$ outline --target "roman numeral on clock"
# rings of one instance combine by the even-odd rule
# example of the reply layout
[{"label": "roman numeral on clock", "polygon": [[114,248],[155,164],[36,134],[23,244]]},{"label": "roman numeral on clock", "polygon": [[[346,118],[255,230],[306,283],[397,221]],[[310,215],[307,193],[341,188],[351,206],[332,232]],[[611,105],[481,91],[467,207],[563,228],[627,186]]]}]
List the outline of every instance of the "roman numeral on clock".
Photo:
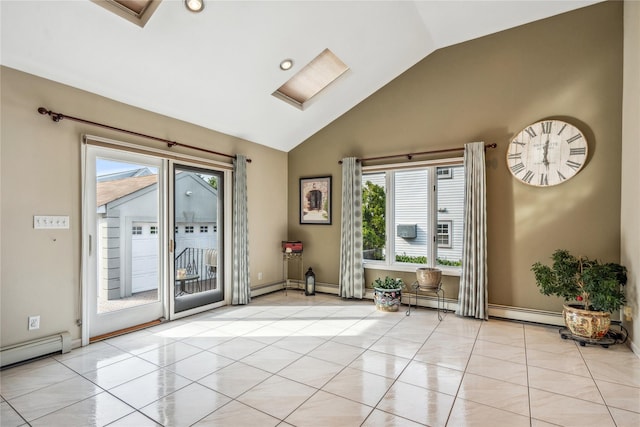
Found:
[{"label": "roman numeral on clock", "polygon": [[508,159],[512,160],[521,159],[522,155],[522,153],[510,153],[512,154],[508,154]]},{"label": "roman numeral on clock", "polygon": [[563,175],[562,174],[560,171],[557,171],[558,176],[562,182],[563,181],[566,180],[566,177]]},{"label": "roman numeral on clock", "polygon": [[580,168],[581,164],[570,160],[569,159],[566,163],[567,166],[571,167],[571,168],[576,170]]},{"label": "roman numeral on clock", "polygon": [[567,124],[565,123],[558,132],[557,135],[561,135],[561,134],[567,126]]},{"label": "roman numeral on clock", "polygon": [[525,129],[526,133],[532,138],[536,136],[537,135],[535,131],[532,127],[529,127]]},{"label": "roman numeral on clock", "polygon": [[544,134],[550,134],[551,132],[552,123],[551,121],[541,122],[542,132]]},{"label": "roman numeral on clock", "polygon": [[571,143],[574,142],[579,139],[583,137],[582,136],[581,134],[577,134],[567,139],[567,143]]},{"label": "roman numeral on clock", "polygon": [[532,179],[534,175],[534,172],[530,170],[529,169],[523,177],[522,180],[527,183],[531,183]]},{"label": "roman numeral on clock", "polygon": [[513,144],[524,146],[526,145],[525,143],[515,140],[513,140],[512,143]]},{"label": "roman numeral on clock", "polygon": [[548,185],[548,175],[543,173],[543,174],[540,175],[540,178],[539,185]]},{"label": "roman numeral on clock", "polygon": [[585,147],[581,147],[579,148],[570,148],[570,155],[585,155],[586,153],[586,149]]},{"label": "roman numeral on clock", "polygon": [[517,174],[525,169],[525,167],[523,163],[519,163],[517,164],[510,167],[512,168],[510,168],[513,173],[513,174]]}]

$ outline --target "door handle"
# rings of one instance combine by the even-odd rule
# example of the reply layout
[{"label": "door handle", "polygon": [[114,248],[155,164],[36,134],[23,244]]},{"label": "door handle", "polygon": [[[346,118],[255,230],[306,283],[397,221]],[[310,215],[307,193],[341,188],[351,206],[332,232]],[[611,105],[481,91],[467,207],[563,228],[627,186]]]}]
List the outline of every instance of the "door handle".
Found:
[{"label": "door handle", "polygon": [[169,252],[172,253],[173,253],[174,249],[174,240],[172,239],[170,239],[169,244]]}]

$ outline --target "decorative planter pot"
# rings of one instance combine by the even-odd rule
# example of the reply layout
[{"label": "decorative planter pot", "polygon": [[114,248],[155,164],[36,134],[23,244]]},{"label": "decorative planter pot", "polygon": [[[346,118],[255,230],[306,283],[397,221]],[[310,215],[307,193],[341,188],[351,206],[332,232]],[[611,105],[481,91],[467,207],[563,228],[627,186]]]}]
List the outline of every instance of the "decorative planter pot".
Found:
[{"label": "decorative planter pot", "polygon": [[374,301],[377,309],[381,311],[385,311],[390,312],[398,311],[400,305],[401,299],[401,288],[394,289],[390,289],[374,288]]},{"label": "decorative planter pot", "polygon": [[609,329],[611,321],[609,312],[595,311],[585,310],[583,306],[575,305],[564,305],[563,315],[565,323],[573,335],[591,339],[601,339],[606,335]]},{"label": "decorative planter pot", "polygon": [[418,268],[416,271],[416,276],[418,284],[419,289],[437,289],[440,285],[441,280],[442,276],[442,270],[435,268]]}]

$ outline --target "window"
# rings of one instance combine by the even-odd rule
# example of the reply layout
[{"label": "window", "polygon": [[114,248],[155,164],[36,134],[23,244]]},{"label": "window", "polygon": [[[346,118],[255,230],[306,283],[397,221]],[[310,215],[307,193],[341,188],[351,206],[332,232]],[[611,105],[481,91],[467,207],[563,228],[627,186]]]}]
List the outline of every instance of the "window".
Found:
[{"label": "window", "polygon": [[208,226],[202,226],[201,224],[200,229],[200,233],[208,233]]},{"label": "window", "polygon": [[150,233],[151,235],[155,235],[158,234],[158,227],[156,226],[151,226],[150,229]]},{"label": "window", "polygon": [[452,172],[452,168],[448,167],[439,167],[437,170],[437,175],[438,179],[451,179],[453,176]]},{"label": "window", "polygon": [[175,234],[178,234],[179,230],[179,227],[177,226],[175,226]]},{"label": "window", "polygon": [[189,234],[190,233],[194,233],[194,226],[185,226],[185,233]]},{"label": "window", "polygon": [[132,226],[132,235],[142,235],[142,226]]},{"label": "window", "polygon": [[451,248],[451,231],[452,221],[439,221],[437,225],[437,242],[439,248]]},{"label": "window", "polygon": [[[422,162],[418,164],[406,164],[364,167],[363,176],[363,256],[366,267],[405,271],[413,271],[418,265],[442,268],[446,266],[448,270],[459,269],[461,265],[464,195],[464,174],[462,159],[447,159],[446,166],[433,162]],[[407,224],[415,224],[415,233],[401,233],[396,230],[407,228]]]}]

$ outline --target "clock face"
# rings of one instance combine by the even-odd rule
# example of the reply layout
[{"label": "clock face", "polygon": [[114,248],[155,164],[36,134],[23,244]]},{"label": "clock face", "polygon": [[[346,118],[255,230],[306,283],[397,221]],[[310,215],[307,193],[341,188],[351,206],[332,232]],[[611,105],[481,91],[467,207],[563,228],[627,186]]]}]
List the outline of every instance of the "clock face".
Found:
[{"label": "clock face", "polygon": [[571,124],[557,120],[543,120],[526,127],[510,142],[507,154],[507,164],[512,175],[517,179],[526,184],[544,187],[558,185],[571,178],[580,171],[586,162],[588,150],[587,142],[581,131]]}]

